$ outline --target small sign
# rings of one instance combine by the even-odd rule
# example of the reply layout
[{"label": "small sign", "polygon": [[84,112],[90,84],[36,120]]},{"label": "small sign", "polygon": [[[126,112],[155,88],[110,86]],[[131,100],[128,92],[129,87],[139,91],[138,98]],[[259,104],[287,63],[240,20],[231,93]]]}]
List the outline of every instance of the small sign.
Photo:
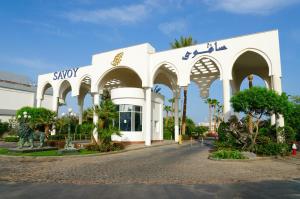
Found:
[{"label": "small sign", "polygon": [[118,66],[120,63],[122,59],[124,53],[122,52],[120,53],[119,53],[115,56],[113,62],[112,60],[111,65],[116,66]]},{"label": "small sign", "polygon": [[69,69],[61,71],[54,72],[53,75],[53,80],[57,80],[69,78],[76,77],[77,73],[77,72],[79,68],[72,68],[74,69]]},{"label": "small sign", "polygon": [[217,41],[216,43],[215,41],[213,46],[211,43],[207,43],[207,50],[202,51],[198,51],[197,49],[192,52],[187,51],[183,57],[182,56],[182,60],[188,60],[190,55],[192,54],[194,55],[190,58],[193,58],[199,54],[202,54],[209,53],[209,54],[215,51],[218,51],[227,50],[227,47],[225,45],[218,47]]}]

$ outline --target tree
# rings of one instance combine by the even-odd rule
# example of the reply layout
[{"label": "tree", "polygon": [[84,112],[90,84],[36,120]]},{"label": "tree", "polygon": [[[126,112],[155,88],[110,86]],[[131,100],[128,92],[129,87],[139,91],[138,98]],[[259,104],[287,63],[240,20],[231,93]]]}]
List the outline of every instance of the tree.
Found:
[{"label": "tree", "polygon": [[24,113],[22,112],[27,112],[27,114],[31,116],[30,121],[32,128],[38,128],[38,129],[42,128],[46,134],[47,136],[49,133],[50,127],[55,121],[56,113],[52,111],[45,108],[39,107],[41,108],[31,107],[22,107],[21,109],[17,110],[16,115],[21,115]]},{"label": "tree", "polygon": [[[216,112],[217,111],[216,108],[219,104],[218,100],[209,98],[208,97],[205,101],[206,105],[207,103],[209,107],[209,131],[212,131],[213,127],[212,129],[212,122],[214,121],[211,121],[215,118]],[[216,119],[215,122],[216,124]],[[212,113],[213,111],[213,115]]]},{"label": "tree", "polygon": [[84,110],[83,115],[83,120],[84,122],[88,122],[92,123],[93,119],[93,116],[94,112],[93,108],[86,108],[88,109]]},{"label": "tree", "polygon": [[292,101],[292,102],[296,104],[300,104],[300,96],[292,96],[290,97]]},{"label": "tree", "polygon": [[168,125],[169,113],[170,111],[171,113],[172,108],[171,110],[171,106],[169,106],[165,105],[164,108],[165,112],[166,110],[166,116],[165,123],[166,127]]},{"label": "tree", "polygon": [[296,135],[296,139],[299,140],[300,140],[300,103],[300,97],[298,96],[291,96],[290,98],[291,100],[288,107],[283,115],[284,115],[285,123],[285,125],[291,127],[295,131]]},{"label": "tree", "polygon": [[222,104],[218,103],[216,109],[215,122],[216,120],[216,130],[218,129],[221,123],[222,122],[224,121],[223,110],[224,106]]},{"label": "tree", "polygon": [[171,98],[167,101],[170,103],[171,103],[171,116],[174,117],[175,105],[175,98],[173,98],[175,97]]},{"label": "tree", "polygon": [[213,131],[216,131],[216,108],[219,104],[218,100],[214,99],[212,99],[211,104],[213,110],[213,114],[212,118],[214,125]]},{"label": "tree", "polygon": [[202,135],[209,130],[208,127],[204,126],[196,126],[194,130],[198,137],[200,136],[204,136]]},{"label": "tree", "polygon": [[[185,47],[191,46],[197,44],[197,41],[193,40],[192,36],[186,37],[181,36],[179,40],[175,39],[174,42],[170,43],[171,48],[174,49]],[[181,130],[181,134],[184,135],[186,130],[186,114],[187,96],[187,87],[184,87],[184,101],[183,108],[182,121]]]},{"label": "tree", "polygon": [[[263,116],[270,116],[274,113],[278,119],[280,114],[283,114],[288,106],[288,96],[284,93],[280,95],[275,92],[275,91],[260,87],[252,87],[252,88],[241,91],[234,95],[231,99],[232,106],[235,112],[243,112],[244,114],[249,115],[253,118],[254,127],[251,132],[249,128],[250,134],[251,144],[249,148],[251,150],[255,144],[257,136],[259,131],[259,126]],[[278,140],[281,135],[277,135]]]}]

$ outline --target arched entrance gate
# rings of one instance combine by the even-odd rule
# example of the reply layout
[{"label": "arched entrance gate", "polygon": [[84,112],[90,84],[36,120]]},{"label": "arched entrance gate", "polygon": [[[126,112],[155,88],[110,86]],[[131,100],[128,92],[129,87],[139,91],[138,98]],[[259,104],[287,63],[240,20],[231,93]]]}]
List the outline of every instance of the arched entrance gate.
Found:
[{"label": "arched entrance gate", "polygon": [[[128,135],[128,140],[133,139],[144,141],[146,145],[151,145],[151,141],[155,139],[162,139],[160,135],[155,135],[153,127],[160,129],[162,116],[155,113],[162,111],[161,102],[162,96],[154,95],[151,91],[154,84],[163,84],[169,87],[173,92],[175,108],[175,141],[178,141],[179,126],[178,121],[178,112],[180,92],[184,89],[193,81],[199,86],[199,96],[206,99],[209,95],[209,88],[216,79],[222,80],[224,112],[224,119],[227,120],[231,114],[230,99],[231,95],[239,91],[243,79],[251,74],[261,77],[269,88],[281,93],[281,69],[278,31],[265,32],[205,43],[189,47],[159,52],[155,52],[154,48],[148,43],[93,55],[92,64],[88,66],[64,70],[48,74],[40,75],[38,79],[37,106],[42,106],[44,93],[51,86],[53,90],[53,110],[57,111],[58,104],[65,100],[66,93],[71,92],[73,96],[77,96],[80,113],[81,115],[84,96],[89,92],[93,97],[93,105],[99,105],[99,96],[105,88],[109,90],[120,89],[113,92],[115,102],[121,104],[120,106],[123,111],[122,116],[126,122],[125,127],[139,132],[140,136],[135,136]],[[280,117],[278,122],[282,127],[284,118]],[[126,104],[123,99],[127,99],[134,104]],[[95,113],[94,122],[98,121]],[[273,117],[272,123],[276,122]]]}]

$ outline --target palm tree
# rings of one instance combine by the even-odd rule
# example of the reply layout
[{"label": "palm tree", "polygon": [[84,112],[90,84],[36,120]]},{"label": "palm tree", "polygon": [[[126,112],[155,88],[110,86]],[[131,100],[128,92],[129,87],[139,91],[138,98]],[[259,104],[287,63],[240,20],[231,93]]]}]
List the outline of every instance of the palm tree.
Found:
[{"label": "palm tree", "polygon": [[[248,126],[249,132],[253,132],[253,119],[251,115],[249,113],[248,116]],[[247,76],[248,80],[248,84],[250,90],[253,86],[253,75],[251,74]]]},{"label": "palm tree", "polygon": [[[185,47],[191,46],[197,44],[197,41],[193,40],[192,36],[186,37],[181,36],[179,40],[175,39],[174,42],[170,43],[171,48],[174,49]],[[187,96],[187,87],[184,87],[184,101],[183,108],[182,121],[181,130],[181,134],[184,135],[186,130],[186,114]]]},{"label": "palm tree", "polygon": [[173,118],[174,114],[175,108],[174,106],[175,100],[174,96],[173,98],[169,99],[168,102],[171,103],[171,115]]},{"label": "palm tree", "polygon": [[215,118],[216,114],[216,107],[217,107],[219,103],[218,100],[214,99],[212,99],[211,104],[211,106],[213,110],[213,114],[212,118],[214,125],[213,131],[216,131],[216,122]]},{"label": "palm tree", "polygon": [[216,129],[218,129],[220,124],[224,119],[223,118],[223,110],[224,106],[222,104],[218,103],[216,109],[217,113],[216,118]]},{"label": "palm tree", "polygon": [[169,112],[172,110],[171,106],[168,106],[166,105],[165,104],[164,109],[166,112],[166,117],[165,124],[167,127],[168,122]]},{"label": "palm tree", "polygon": [[212,113],[211,115],[212,111],[212,99],[211,98],[207,98],[205,101],[206,105],[207,103],[209,107],[209,132],[210,132],[212,128],[211,129],[212,122],[212,118],[211,120],[212,116],[211,118]]},{"label": "palm tree", "polygon": [[94,112],[93,108],[86,108],[88,109],[84,110],[83,115],[83,121],[88,122],[89,121],[93,121],[93,116]]}]

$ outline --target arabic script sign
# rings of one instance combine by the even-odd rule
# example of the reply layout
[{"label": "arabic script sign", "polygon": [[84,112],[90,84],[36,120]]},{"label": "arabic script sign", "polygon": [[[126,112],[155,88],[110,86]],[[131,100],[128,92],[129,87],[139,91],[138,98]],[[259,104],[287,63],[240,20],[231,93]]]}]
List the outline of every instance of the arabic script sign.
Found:
[{"label": "arabic script sign", "polygon": [[65,79],[67,78],[76,77],[77,73],[77,72],[79,68],[72,68],[74,69],[69,69],[61,71],[54,72],[53,75],[53,80]]},{"label": "arabic script sign", "polygon": [[193,58],[199,54],[211,53],[215,51],[220,51],[225,50],[228,48],[224,45],[220,47],[219,48],[217,42],[214,42],[214,47],[211,43],[207,43],[207,50],[203,51],[200,51],[196,50],[192,52],[187,51],[183,57],[182,56],[182,60],[188,60],[191,54],[192,54],[194,55],[190,58]]},{"label": "arabic script sign", "polygon": [[118,66],[120,63],[122,59],[124,53],[122,52],[120,53],[119,53],[115,56],[113,61],[110,63],[114,66]]}]

